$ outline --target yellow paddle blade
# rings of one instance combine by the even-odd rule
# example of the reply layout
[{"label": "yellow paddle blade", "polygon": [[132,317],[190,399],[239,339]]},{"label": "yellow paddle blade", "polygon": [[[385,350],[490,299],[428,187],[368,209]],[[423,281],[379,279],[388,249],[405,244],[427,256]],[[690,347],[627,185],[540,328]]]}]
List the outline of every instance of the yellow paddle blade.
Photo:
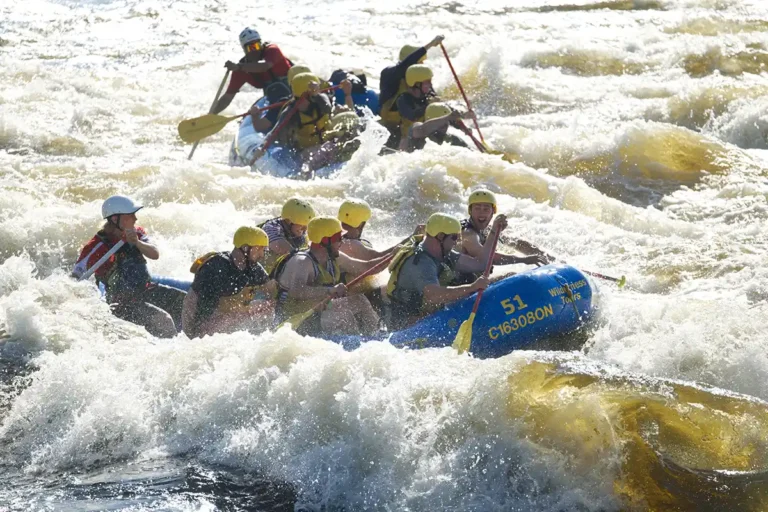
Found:
[{"label": "yellow paddle blade", "polygon": [[462,323],[453,342],[452,347],[457,350],[459,354],[469,351],[471,347],[472,327],[475,316],[474,312],[470,314],[468,319]]},{"label": "yellow paddle blade", "polygon": [[220,131],[228,123],[243,116],[234,116],[228,117],[215,114],[206,114],[206,115],[180,122],[178,126],[178,132],[181,139],[186,143],[193,143],[199,141]]},{"label": "yellow paddle blade", "polygon": [[290,324],[293,330],[296,330],[302,323],[308,319],[313,315],[315,311],[313,308],[308,311],[294,315],[283,322],[278,326],[278,330],[279,329],[288,324]]}]

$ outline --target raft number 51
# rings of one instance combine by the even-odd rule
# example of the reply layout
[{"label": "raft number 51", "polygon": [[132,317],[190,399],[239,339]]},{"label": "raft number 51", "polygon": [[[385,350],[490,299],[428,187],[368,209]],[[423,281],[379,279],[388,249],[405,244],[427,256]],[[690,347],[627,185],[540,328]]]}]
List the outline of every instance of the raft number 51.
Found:
[{"label": "raft number 51", "polygon": [[[529,306],[523,302],[519,294],[509,299],[503,299],[500,303],[504,310],[507,315],[511,315],[515,313],[516,310],[520,310],[524,309]],[[513,303],[512,305],[512,300],[517,303],[517,309]]]}]

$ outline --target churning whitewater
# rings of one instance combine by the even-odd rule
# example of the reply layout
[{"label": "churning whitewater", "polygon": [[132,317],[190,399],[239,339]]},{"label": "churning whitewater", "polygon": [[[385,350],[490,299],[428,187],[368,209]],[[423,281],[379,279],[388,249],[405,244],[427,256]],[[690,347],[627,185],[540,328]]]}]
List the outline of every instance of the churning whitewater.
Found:
[{"label": "churning whitewater", "polygon": [[[0,326],[6,335],[0,341],[0,510],[658,510],[768,510],[768,265],[768,3],[756,0],[502,0],[443,2],[262,1],[28,0],[0,5]],[[372,341],[353,351],[285,328],[257,335],[241,332],[189,340],[183,333],[167,341],[113,315],[93,284],[69,278],[79,250],[101,226],[100,203],[113,194],[130,194],[145,205],[138,218],[162,252],[151,273],[189,280],[191,261],[212,250],[229,250],[234,229],[275,217],[290,196],[309,200],[319,214],[334,215],[344,198],[364,198],[374,210],[365,232],[377,248],[391,247],[438,210],[465,217],[468,195],[481,184],[494,191],[510,224],[498,244],[508,253],[513,237],[530,241],[578,268],[627,278],[627,287],[592,279],[596,314],[581,351],[518,351],[497,359],[474,359],[448,348],[412,350]],[[376,125],[363,132],[360,149],[332,177],[298,182],[227,165],[236,122],[201,143],[191,160],[177,133],[178,122],[207,113],[229,61],[242,57],[237,34],[251,25],[292,59],[327,79],[338,68],[360,70],[374,86],[404,44],[424,45],[440,33],[490,147],[503,155],[428,143],[423,151],[378,156],[387,133]],[[465,105],[439,47],[428,50],[436,91],[458,108]],[[244,113],[261,94],[246,86],[224,113]]]}]

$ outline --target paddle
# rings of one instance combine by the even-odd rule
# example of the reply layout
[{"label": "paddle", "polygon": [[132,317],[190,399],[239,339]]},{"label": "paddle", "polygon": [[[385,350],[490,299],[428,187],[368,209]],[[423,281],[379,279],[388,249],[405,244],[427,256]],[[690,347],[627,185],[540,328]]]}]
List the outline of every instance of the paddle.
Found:
[{"label": "paddle", "polygon": [[472,134],[471,129],[466,126],[460,118],[454,122],[457,127],[469,136],[480,152],[487,153],[491,152],[488,148],[484,143],[480,141]]},{"label": "paddle", "polygon": [[[179,137],[186,143],[197,142],[220,131],[229,123],[234,120],[242,118],[250,114],[251,111],[233,116],[225,116],[211,113],[201,116],[181,121],[178,126]],[[272,109],[282,107],[291,100],[281,101],[267,106],[254,109],[257,113]],[[339,86],[335,86],[319,91],[324,93],[335,89]]]},{"label": "paddle", "polygon": [[626,284],[626,277],[623,275],[618,278],[613,277],[594,272],[589,271],[581,269],[580,270],[584,273],[594,277],[614,282],[616,282],[619,288],[623,288]]},{"label": "paddle", "polygon": [[[459,354],[469,351],[471,347],[472,325],[476,315],[484,289],[480,289],[477,294],[472,311],[468,319],[462,323],[453,342],[452,347],[457,350]],[[496,231],[488,261],[483,275],[488,278],[493,262],[500,231]]]},{"label": "paddle", "polygon": [[[225,73],[224,77],[217,92],[213,102],[209,110],[209,113],[212,113],[219,99],[222,90],[230,74],[229,68]],[[195,142],[192,148],[188,157],[190,161],[199,143],[199,139],[195,141]]]},{"label": "paddle", "polygon": [[[453,75],[455,79],[457,85],[464,99],[467,106],[468,110],[473,111],[469,100],[462,86],[458,76],[453,66],[445,48],[444,49],[444,44],[440,43],[441,48],[446,60]],[[474,124],[483,143],[485,142],[482,134],[479,128],[476,118],[473,117]]]},{"label": "paddle", "polygon": [[87,279],[124,245],[126,243],[122,240],[119,240],[115,245],[85,272],[80,276],[79,281],[82,281]]},{"label": "paddle", "polygon": [[[289,323],[294,330],[305,321],[312,316],[315,312],[319,311],[327,305],[332,299],[331,297],[327,297],[311,309],[305,312],[294,315],[280,324],[277,329]],[[381,261],[369,269],[353,279],[347,284],[347,288],[350,288],[365,278],[382,270],[387,266],[394,257],[397,252],[397,248]]]}]

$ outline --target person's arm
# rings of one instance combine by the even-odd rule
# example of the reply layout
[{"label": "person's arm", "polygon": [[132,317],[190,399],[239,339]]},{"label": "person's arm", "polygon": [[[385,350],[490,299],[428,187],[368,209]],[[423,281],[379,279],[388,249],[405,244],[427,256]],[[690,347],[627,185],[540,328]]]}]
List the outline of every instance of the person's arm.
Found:
[{"label": "person's arm", "polygon": [[425,138],[437,131],[447,126],[454,121],[461,118],[461,114],[454,110],[452,113],[444,116],[432,119],[431,120],[419,123],[414,123],[411,134],[415,138]]},{"label": "person's arm", "polygon": [[438,284],[431,284],[426,286],[423,291],[423,301],[425,305],[434,307],[456,301],[472,294],[481,289],[487,288],[489,282],[488,278],[482,276],[474,282],[468,285],[445,287]]},{"label": "person's arm", "polygon": [[143,256],[156,261],[160,255],[157,247],[149,243],[140,239],[137,230],[126,230],[125,233],[126,242],[136,247],[140,251]]},{"label": "person's arm", "polygon": [[[366,261],[354,258],[342,253],[341,252],[337,259],[340,269],[349,274],[355,276],[360,275],[367,271],[385,259],[389,255],[387,254],[380,257]],[[383,267],[379,272],[384,271]]]},{"label": "person's arm", "polygon": [[231,93],[227,92],[220,97],[212,111],[213,114],[218,114],[227,108],[230,104],[234,98],[236,93]]},{"label": "person's arm", "polygon": [[[484,246],[480,244],[479,236],[475,231],[469,230],[463,230],[462,235],[462,250],[468,255],[476,259],[482,259],[482,255]],[[495,265],[508,265],[521,263],[524,264],[539,264],[539,260],[537,256],[530,256],[524,257],[496,252],[493,261]],[[486,243],[486,245],[491,238],[490,234]]]},{"label": "person's arm", "polygon": [[345,95],[345,105],[352,111],[354,111],[354,102],[352,96],[352,84],[347,78],[340,83],[340,86]]},{"label": "person's arm", "polygon": [[287,263],[279,282],[281,287],[288,290],[288,296],[296,299],[321,302],[320,301],[338,291],[337,288],[341,287],[345,289],[344,285],[338,285],[332,288],[320,286],[313,286],[309,284],[314,278],[314,268],[309,258],[304,255],[297,255],[291,261]]},{"label": "person's arm", "polygon": [[461,254],[458,259],[456,265],[456,269],[461,272],[475,273],[484,271],[487,265],[493,247],[497,232],[503,231],[507,225],[507,220],[505,215],[501,214],[494,219],[493,225],[480,254],[479,257],[474,257],[467,254]]}]

